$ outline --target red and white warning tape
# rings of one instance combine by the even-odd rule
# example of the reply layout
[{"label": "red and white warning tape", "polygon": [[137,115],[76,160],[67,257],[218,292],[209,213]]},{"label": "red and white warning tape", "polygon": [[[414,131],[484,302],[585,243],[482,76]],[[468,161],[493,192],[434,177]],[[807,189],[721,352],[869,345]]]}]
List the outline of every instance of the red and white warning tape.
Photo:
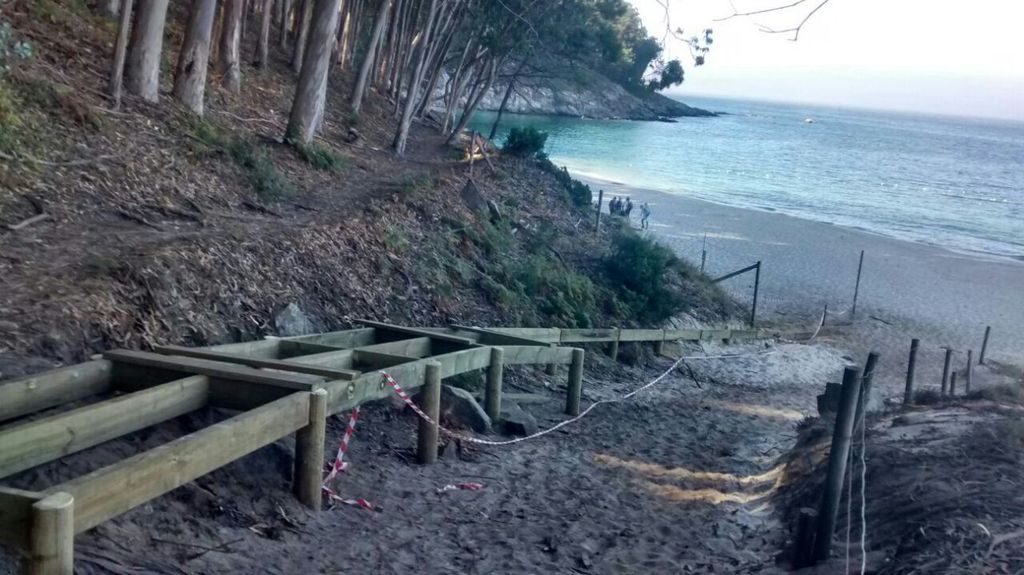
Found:
[{"label": "red and white warning tape", "polygon": [[343,471],[347,469],[350,464],[344,460],[360,414],[360,409],[357,405],[352,411],[344,434],[340,442],[335,459],[322,483],[322,489],[330,501],[346,505],[355,506],[374,511],[380,511],[379,507],[368,501],[361,498],[349,499],[341,497],[337,492],[330,487],[331,482]]},{"label": "red and white warning tape", "polygon": [[437,489],[438,494],[453,490],[464,490],[475,491],[483,489],[483,484],[477,483],[459,483],[455,484],[449,484]]}]

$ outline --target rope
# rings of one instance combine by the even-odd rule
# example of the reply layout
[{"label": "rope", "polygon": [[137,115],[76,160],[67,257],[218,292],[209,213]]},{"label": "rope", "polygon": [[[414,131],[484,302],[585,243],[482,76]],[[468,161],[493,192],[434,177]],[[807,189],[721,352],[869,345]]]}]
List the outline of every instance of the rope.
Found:
[{"label": "rope", "polygon": [[861,559],[861,567],[860,571],[861,575],[865,575],[867,566],[866,557],[866,534],[867,530],[866,517],[866,459],[865,455],[866,449],[866,422],[861,424],[860,451],[860,458],[861,474],[860,493],[861,499],[860,512],[861,530],[860,537]]},{"label": "rope", "polygon": [[689,360],[701,360],[724,359],[752,356],[757,356],[778,353],[777,349],[745,354],[734,354],[687,356],[680,357],[667,369],[652,381],[620,397],[596,401],[586,408],[580,414],[546,429],[531,435],[504,441],[495,441],[485,440],[457,433],[442,426],[416,405],[408,394],[394,378],[384,371],[380,372],[385,382],[389,384],[404,402],[422,419],[432,425],[436,425],[441,433],[453,438],[477,444],[493,446],[505,446],[523,442],[543,436],[558,430],[583,418],[600,405],[622,402],[630,399],[645,390],[661,382],[677,368],[683,362]]}]

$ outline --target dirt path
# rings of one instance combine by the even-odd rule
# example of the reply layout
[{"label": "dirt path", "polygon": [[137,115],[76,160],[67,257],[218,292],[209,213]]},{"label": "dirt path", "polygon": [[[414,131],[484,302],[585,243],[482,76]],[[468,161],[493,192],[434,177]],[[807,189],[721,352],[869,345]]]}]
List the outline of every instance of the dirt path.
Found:
[{"label": "dirt path", "polygon": [[[297,504],[288,492],[289,446],[275,445],[107,523],[76,540],[80,573],[153,571],[179,573],[241,572],[262,573],[330,572],[421,573],[658,573],[699,572],[759,573],[771,570],[786,535],[766,497],[774,491],[776,459],[793,445],[797,420],[810,411],[823,381],[837,377],[843,360],[828,348],[785,344],[766,350],[760,345],[722,347],[721,351],[762,354],[731,360],[690,361],[693,372],[683,368],[629,402],[600,406],[577,424],[545,437],[511,447],[461,451],[450,445],[436,466],[419,466],[411,461],[416,421],[411,412],[383,403],[366,408],[349,456],[353,467],[340,484],[346,497],[366,497],[384,509],[380,514],[346,506],[314,515]],[[646,368],[629,368],[592,355],[584,392],[585,403],[622,394],[655,377],[672,363],[660,358]],[[564,372],[551,379],[535,370],[509,370],[507,385],[550,395],[550,401],[525,406],[544,428],[562,420]],[[103,457],[78,455],[19,479],[26,482],[54,482],[102,463]],[[188,418],[101,448],[126,453],[189,429]],[[483,490],[437,492],[439,487],[455,482],[480,482]],[[337,419],[329,428],[329,445],[339,440],[345,423]]]}]

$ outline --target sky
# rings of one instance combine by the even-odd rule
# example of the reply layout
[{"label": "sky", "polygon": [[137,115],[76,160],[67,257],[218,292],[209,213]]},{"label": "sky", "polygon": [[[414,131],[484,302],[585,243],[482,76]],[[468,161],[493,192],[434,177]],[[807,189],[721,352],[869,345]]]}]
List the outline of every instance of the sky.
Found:
[{"label": "sky", "polygon": [[668,0],[668,20],[672,29],[680,27],[689,35],[711,26],[714,30],[714,43],[703,67],[692,67],[687,47],[666,33],[665,0],[632,0],[650,33],[666,43],[666,56],[681,58],[687,71],[684,85],[668,90],[669,95],[717,96],[969,116],[1024,120],[1024,2],[1017,0],[831,0],[804,25],[797,42],[791,41],[792,34],[771,34],[760,31],[759,25],[785,29],[798,23],[820,0],[810,0],[784,11],[717,22],[712,20],[741,12],[788,4],[794,0],[719,0]]}]

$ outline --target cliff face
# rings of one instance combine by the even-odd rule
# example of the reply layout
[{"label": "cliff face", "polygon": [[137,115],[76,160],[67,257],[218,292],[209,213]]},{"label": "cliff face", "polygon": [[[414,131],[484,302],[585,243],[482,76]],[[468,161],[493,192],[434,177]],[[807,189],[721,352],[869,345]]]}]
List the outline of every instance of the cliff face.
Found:
[{"label": "cliff face", "polygon": [[[646,93],[640,96],[631,93],[618,84],[599,74],[578,69],[571,79],[548,75],[534,77],[526,76],[517,79],[505,111],[512,113],[571,116],[598,119],[618,119],[651,120],[668,117],[686,117],[715,116],[712,112],[689,106],[656,93]],[[496,82],[494,88],[485,96],[480,105],[481,110],[498,111],[507,88],[507,82]]]}]

